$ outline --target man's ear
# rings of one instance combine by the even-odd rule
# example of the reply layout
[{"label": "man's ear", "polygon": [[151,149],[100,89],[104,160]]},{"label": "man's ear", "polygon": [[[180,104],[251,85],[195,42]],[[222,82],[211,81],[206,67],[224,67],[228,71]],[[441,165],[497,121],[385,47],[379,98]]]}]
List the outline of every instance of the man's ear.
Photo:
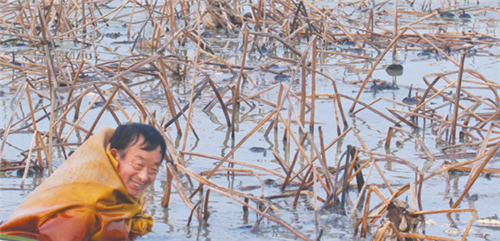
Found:
[{"label": "man's ear", "polygon": [[114,148],[110,150],[111,155],[116,159],[117,159],[118,154],[118,150]]}]

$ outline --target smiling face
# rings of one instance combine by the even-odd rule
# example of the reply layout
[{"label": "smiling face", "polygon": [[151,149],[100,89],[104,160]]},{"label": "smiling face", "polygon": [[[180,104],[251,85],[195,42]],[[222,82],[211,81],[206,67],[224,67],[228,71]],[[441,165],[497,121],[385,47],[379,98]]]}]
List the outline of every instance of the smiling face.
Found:
[{"label": "smiling face", "polygon": [[116,149],[111,149],[111,153],[118,162],[118,168],[119,175],[126,189],[131,196],[136,196],[143,192],[155,179],[158,172],[162,157],[160,145],[155,150],[148,151],[141,149],[143,141],[143,137],[141,135],[134,145],[128,147],[121,153]]}]

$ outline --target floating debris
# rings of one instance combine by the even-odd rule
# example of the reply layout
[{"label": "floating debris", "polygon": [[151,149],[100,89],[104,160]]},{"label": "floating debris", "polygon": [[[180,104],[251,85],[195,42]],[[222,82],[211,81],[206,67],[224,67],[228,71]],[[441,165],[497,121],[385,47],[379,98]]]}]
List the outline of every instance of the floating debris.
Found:
[{"label": "floating debris", "polygon": [[262,186],[260,185],[250,185],[248,186],[243,186],[239,187],[239,190],[244,191],[250,191],[262,188]]},{"label": "floating debris", "polygon": [[440,18],[447,19],[453,19],[455,16],[455,14],[451,12],[442,12],[438,11]]},{"label": "floating debris", "polygon": [[454,224],[451,224],[449,228],[445,229],[444,232],[445,233],[451,236],[457,236],[461,235],[462,231]]},{"label": "floating debris", "polygon": [[[399,88],[398,86],[394,84],[390,84],[385,81],[376,80],[373,80],[371,87],[370,85],[370,90],[373,92],[381,91],[386,90],[399,90]],[[379,85],[377,82],[379,81]]]},{"label": "floating debris", "polygon": [[249,149],[251,152],[258,153],[263,153],[264,158],[266,155],[267,149],[262,147],[252,147]]},{"label": "floating debris", "polygon": [[286,82],[290,81],[291,77],[292,76],[281,74],[276,75],[274,76],[274,80],[278,82]]},{"label": "floating debris", "polygon": [[[26,169],[18,169],[16,173],[17,177],[23,177],[25,170]],[[27,177],[31,177],[36,173],[33,170],[29,169],[27,175]]]},{"label": "floating debris", "polygon": [[277,182],[273,179],[265,179],[264,182],[264,184],[269,185],[275,185],[276,183]]},{"label": "floating debris", "polygon": [[135,42],[133,41],[116,41],[111,43],[112,45],[119,44],[132,44]]},{"label": "floating debris", "polygon": [[390,64],[385,70],[388,75],[393,76],[401,76],[403,73],[403,66],[399,64]]},{"label": "floating debris", "polygon": [[280,67],[276,64],[272,64],[265,67],[267,69],[276,69]]},{"label": "floating debris", "polygon": [[460,14],[458,18],[462,21],[466,22],[469,21],[470,21],[471,17],[468,13],[465,12],[465,9],[462,9],[462,13]]},{"label": "floating debris", "polygon": [[467,201],[477,201],[479,199],[479,195],[478,194],[474,194],[468,197],[470,198],[467,198]]},{"label": "floating debris", "polygon": [[[418,227],[426,221],[423,215],[411,215],[407,213],[415,212],[415,210],[409,208],[408,203],[399,199],[393,199],[388,206],[382,217],[380,227],[375,231],[378,233],[381,227],[385,225],[389,221],[396,227],[398,232],[411,233],[418,233]],[[395,232],[391,229],[389,229],[385,232],[384,237],[388,238],[390,237],[395,238],[396,236]]]},{"label": "floating debris", "polygon": [[494,215],[490,217],[482,218],[481,218],[476,221],[476,226],[492,228],[500,228],[500,220],[497,215],[497,214]]},{"label": "floating debris", "polygon": [[12,61],[9,62],[9,63],[14,65],[17,66],[22,66],[23,64],[19,62],[18,63],[15,59],[15,54],[16,53],[12,52]]},{"label": "floating debris", "polygon": [[106,33],[105,36],[106,37],[113,39],[116,39],[120,37],[121,35],[122,37],[122,34],[118,32],[114,32],[116,33]]},{"label": "floating debris", "polygon": [[411,96],[412,88],[413,85],[411,83],[410,87],[409,92],[407,97],[403,98],[402,102],[409,105],[415,105],[416,103],[417,98]]},{"label": "floating debris", "polygon": [[99,108],[104,106],[105,102],[103,101],[98,101],[94,103],[92,107],[93,108]]},{"label": "floating debris", "polygon": [[232,26],[236,27],[240,27],[242,24],[241,20],[238,16],[238,13],[227,3],[223,1],[215,0],[208,1],[209,5],[204,6],[201,12],[202,18],[202,22],[205,29],[227,28]]},{"label": "floating debris", "polygon": [[432,57],[432,52],[428,51],[425,51],[417,53],[417,56],[423,58],[428,58]]}]

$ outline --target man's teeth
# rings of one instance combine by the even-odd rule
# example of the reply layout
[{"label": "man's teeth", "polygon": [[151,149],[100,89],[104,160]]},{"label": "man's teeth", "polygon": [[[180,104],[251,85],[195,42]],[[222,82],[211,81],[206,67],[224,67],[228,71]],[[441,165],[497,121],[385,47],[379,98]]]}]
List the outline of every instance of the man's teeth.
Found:
[{"label": "man's teeth", "polygon": [[141,187],[141,184],[138,184],[134,182],[131,182],[134,186],[139,187]]}]

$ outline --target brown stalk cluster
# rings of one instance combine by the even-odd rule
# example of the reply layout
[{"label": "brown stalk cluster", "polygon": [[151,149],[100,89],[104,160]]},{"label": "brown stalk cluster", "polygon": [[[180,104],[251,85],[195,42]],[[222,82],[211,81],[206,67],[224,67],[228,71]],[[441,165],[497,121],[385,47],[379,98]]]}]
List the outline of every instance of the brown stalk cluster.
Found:
[{"label": "brown stalk cluster", "polygon": [[[318,227],[315,237],[301,233],[294,225],[280,218],[274,200],[294,196],[293,207],[297,206],[299,198],[307,197],[314,201],[316,221],[320,212],[336,212],[355,219],[355,234],[365,238],[373,226],[375,240],[391,239],[451,239],[427,235],[422,232],[425,215],[440,213],[471,212],[472,217],[462,236],[466,238],[476,214],[475,210],[457,208],[481,173],[500,173],[498,169],[484,168],[498,150],[498,118],[500,97],[496,94],[499,84],[486,78],[475,70],[466,68],[464,61],[469,49],[482,50],[500,43],[499,37],[479,32],[446,32],[442,25],[434,27],[427,22],[433,19],[443,20],[442,13],[458,13],[462,12],[452,1],[442,1],[439,12],[425,2],[421,11],[399,11],[396,3],[394,11],[381,10],[389,1],[341,1],[331,8],[321,7],[306,1],[263,0],[255,1],[194,1],[184,0],[162,1],[43,1],[0,1],[0,41],[5,46],[30,48],[21,58],[15,51],[0,55],[0,65],[3,69],[1,83],[13,90],[11,118],[1,131],[1,172],[23,169],[23,186],[29,170],[53,172],[53,161],[56,150],[66,158],[70,149],[74,149],[93,134],[105,115],[119,124],[137,119],[165,131],[171,126],[184,140],[177,149],[169,133],[165,132],[170,157],[166,168],[167,184],[162,201],[162,207],[169,207],[173,187],[201,224],[209,224],[210,193],[233,199],[243,206],[243,212],[253,211],[260,216],[253,228],[257,228],[264,217],[280,225],[304,240],[321,238],[322,232]],[[365,104],[360,98],[373,73],[386,54],[394,51],[414,51],[437,52],[456,65],[456,72],[424,74],[423,80],[427,86],[414,97],[414,105],[383,98]],[[427,148],[425,143],[407,129],[431,128],[449,151],[465,147],[478,149],[469,160],[456,163],[446,162],[439,170],[428,172],[401,157],[370,151],[357,129],[349,125],[349,117],[363,111],[371,111],[393,125],[387,131],[386,148],[391,148],[391,138],[397,133],[413,138],[420,145],[428,160],[435,161],[438,157]],[[267,114],[223,157],[185,150],[189,134],[199,137],[192,122],[195,101],[208,95],[212,93],[204,112],[220,105],[233,138],[239,122],[237,111],[242,104],[252,107],[251,100],[274,109]],[[263,135],[257,131],[264,128],[264,137],[279,125],[285,128],[284,138],[296,145],[297,150],[291,162],[286,162],[276,150],[272,154],[281,167],[280,171],[233,159],[234,154],[252,135]],[[318,62],[322,55],[338,55],[350,58],[373,61],[355,97],[340,92],[334,79],[317,70]],[[446,210],[423,210],[421,199],[425,180],[451,171],[469,172],[469,178],[461,196]],[[219,185],[210,179],[215,175],[254,175],[265,186],[260,177],[263,172],[282,180],[283,196],[255,196]],[[257,71],[281,74],[266,67],[278,63],[286,64],[293,73],[288,83],[280,83],[255,93],[244,93],[240,88],[245,79],[255,85],[251,73]],[[338,136],[326,141],[319,126],[319,144],[308,129],[315,128],[315,99],[325,97],[333,102]],[[227,58],[215,49],[205,34],[208,29],[217,29],[228,37],[238,39],[241,58]],[[158,79],[155,87],[168,104],[164,114],[151,108],[141,92],[133,89],[144,81],[143,76]],[[379,166],[380,162],[397,162],[414,171],[415,180],[397,187],[387,179]],[[361,145],[355,147],[349,145],[335,167],[328,166],[326,151],[348,135],[355,136]],[[32,133],[31,145],[15,148],[23,158],[11,161],[4,158],[6,145],[10,146],[9,135]],[[200,173],[194,172],[185,166],[187,156],[197,156],[217,163],[213,168]],[[126,55],[100,42],[103,35],[112,38],[126,35],[128,40],[115,43],[131,45]],[[290,53],[285,56],[271,56],[268,61],[259,65],[246,64],[247,55],[271,53],[277,49]],[[379,53],[376,57],[331,50],[347,43],[361,50],[369,48]],[[214,73],[231,73],[236,76],[231,83],[220,88],[212,77]],[[189,96],[187,104],[178,102],[174,82],[180,79]],[[316,93],[315,83],[318,78],[331,81],[332,93]],[[469,7],[462,11],[476,16],[489,12],[500,12],[495,8]],[[393,102],[407,109],[387,108],[388,113],[373,106],[381,100]],[[347,8],[362,9],[363,19],[356,18],[342,9]],[[394,16],[393,30],[380,26],[387,16]],[[183,178],[199,188],[189,192],[180,184]],[[353,204],[346,193],[354,187],[358,189],[358,197]],[[276,101],[260,97],[271,90],[279,93]],[[370,181],[373,170],[385,181],[379,185]],[[120,57],[110,60],[100,57],[103,49]],[[123,32],[111,33],[103,31],[110,26],[123,26]],[[476,95],[474,89],[490,90],[492,98]],[[452,115],[440,115],[438,110],[448,106],[453,108]],[[478,105],[489,106],[491,113],[475,112]],[[79,50],[71,53],[57,50],[68,45]],[[96,116],[89,117],[88,113],[97,105],[101,108]],[[428,104],[438,98],[446,103],[437,107]],[[85,96],[94,96],[90,104],[82,103]],[[402,194],[410,197],[413,206],[402,200]],[[458,61],[449,55],[463,51]],[[306,142],[313,148],[310,154],[304,148]],[[292,92],[292,85],[299,85],[300,92]],[[389,190],[390,196],[383,195],[381,187]],[[194,51],[189,54],[184,50],[188,46]],[[293,108],[295,101],[300,102],[299,108]],[[299,159],[305,160],[304,165],[297,164]],[[398,20],[403,16],[411,22]],[[284,113],[284,105],[288,110],[288,117]],[[309,94],[306,86],[312,86]],[[41,101],[34,103],[35,96]]]}]

